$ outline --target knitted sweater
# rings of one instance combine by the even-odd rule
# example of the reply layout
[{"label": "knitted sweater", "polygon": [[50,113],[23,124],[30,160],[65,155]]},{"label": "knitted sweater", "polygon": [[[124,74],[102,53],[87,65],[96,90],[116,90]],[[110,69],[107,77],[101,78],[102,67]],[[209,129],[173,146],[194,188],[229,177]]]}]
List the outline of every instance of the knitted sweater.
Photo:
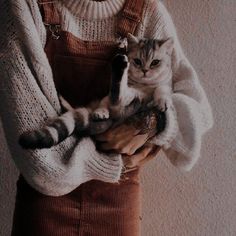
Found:
[{"label": "knitted sweater", "polygon": [[[18,144],[18,137],[23,132],[37,128],[43,125],[45,121],[60,114],[61,108],[53,81],[52,71],[44,50],[46,39],[46,30],[42,20],[36,0],[0,0],[0,115],[2,120],[5,136],[13,159],[17,167],[30,185],[40,192],[49,195],[58,196],[68,193],[86,181],[94,179],[110,182],[119,182],[122,166],[121,155],[108,156],[98,152],[90,138],[85,138],[79,142],[73,135],[58,145],[49,149],[23,150]],[[178,131],[169,148],[164,150],[171,163],[185,170],[190,170],[200,155],[202,136],[213,124],[211,109],[206,96],[195,71],[183,52],[178,39],[171,17],[163,4],[156,0],[146,0],[144,7],[142,20],[137,31],[138,36],[162,39],[173,36],[175,43],[174,50],[172,54],[173,83],[173,99],[176,116],[176,124]],[[59,0],[56,4],[62,18],[62,29],[70,32],[82,40],[97,41],[107,40],[111,41],[115,40],[117,13],[121,10],[125,0],[106,0],[102,2],[97,2],[89,0]]]}]

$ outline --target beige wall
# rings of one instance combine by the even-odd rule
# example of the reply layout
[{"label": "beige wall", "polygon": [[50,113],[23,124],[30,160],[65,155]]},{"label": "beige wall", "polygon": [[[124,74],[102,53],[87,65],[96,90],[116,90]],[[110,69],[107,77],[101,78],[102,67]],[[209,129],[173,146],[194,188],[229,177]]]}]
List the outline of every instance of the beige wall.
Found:
[{"label": "beige wall", "polygon": [[[236,47],[235,43],[236,33],[236,0],[166,0],[165,4],[172,15],[183,47],[186,54],[196,69],[207,93],[214,112],[215,124],[214,128],[205,136],[202,151],[202,157],[192,171],[188,173],[181,173],[170,165],[163,155],[147,165],[144,169],[142,177],[144,190],[143,197],[144,208],[143,213],[142,236],[227,236],[236,235],[236,148],[234,144],[236,140],[236,99],[236,74],[235,63]],[[9,158],[4,142],[0,140],[1,147],[0,154],[0,236],[10,236],[11,219],[14,202],[16,171]]]},{"label": "beige wall", "polygon": [[214,112],[215,126],[204,138],[201,159],[190,173],[181,173],[174,169],[162,156],[153,162],[148,164],[143,173],[144,196],[143,231],[143,236],[230,236],[236,235],[236,121],[236,6],[236,0],[166,0],[165,3],[172,16],[178,31],[179,38],[186,54],[197,71],[200,79],[207,93]]}]

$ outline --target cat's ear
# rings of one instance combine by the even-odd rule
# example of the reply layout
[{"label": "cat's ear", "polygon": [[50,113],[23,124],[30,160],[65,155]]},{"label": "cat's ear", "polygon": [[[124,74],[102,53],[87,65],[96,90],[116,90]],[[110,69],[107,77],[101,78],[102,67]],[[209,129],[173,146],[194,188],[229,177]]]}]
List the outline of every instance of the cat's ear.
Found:
[{"label": "cat's ear", "polygon": [[127,38],[128,44],[138,44],[139,43],[139,39],[130,33],[128,33]]},{"label": "cat's ear", "polygon": [[172,52],[174,47],[174,39],[171,37],[170,37],[161,44],[160,49],[161,50],[165,51],[168,55],[171,55]]}]

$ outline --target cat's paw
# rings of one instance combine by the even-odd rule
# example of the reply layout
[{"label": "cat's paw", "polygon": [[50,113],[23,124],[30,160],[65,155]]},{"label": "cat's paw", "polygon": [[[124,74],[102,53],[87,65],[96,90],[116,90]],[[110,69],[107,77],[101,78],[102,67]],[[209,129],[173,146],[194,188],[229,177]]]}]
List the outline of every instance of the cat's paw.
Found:
[{"label": "cat's paw", "polygon": [[92,119],[95,120],[100,120],[109,119],[109,110],[105,108],[99,108],[95,110],[92,115]]},{"label": "cat's paw", "polygon": [[118,54],[113,58],[112,63],[112,69],[116,71],[118,70],[122,70],[123,68],[123,70],[128,67],[128,57],[126,55],[120,54]]},{"label": "cat's paw", "polygon": [[128,43],[127,38],[124,38],[119,41],[119,46],[118,44],[119,49],[123,49],[128,47]]},{"label": "cat's paw", "polygon": [[168,109],[169,109],[172,104],[172,103],[171,99],[163,98],[159,98],[156,102],[156,104],[158,107],[160,111],[164,112]]}]

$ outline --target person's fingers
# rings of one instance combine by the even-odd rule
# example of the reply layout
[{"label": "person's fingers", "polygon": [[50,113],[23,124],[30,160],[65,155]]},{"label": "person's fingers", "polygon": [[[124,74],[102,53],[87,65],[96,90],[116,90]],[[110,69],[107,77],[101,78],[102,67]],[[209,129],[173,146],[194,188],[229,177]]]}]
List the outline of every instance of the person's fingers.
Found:
[{"label": "person's fingers", "polygon": [[132,167],[134,168],[124,168],[126,169],[122,172],[125,173],[123,174],[131,172],[137,169],[137,167]]},{"label": "person's fingers", "polygon": [[109,141],[113,139],[122,139],[123,137],[130,136],[134,136],[136,132],[136,131],[133,127],[129,127],[122,125],[121,126],[113,128],[112,128],[101,134],[95,136],[95,139],[98,141]]},{"label": "person's fingers", "polygon": [[133,138],[129,144],[128,149],[127,147],[124,153],[130,155],[132,155],[147,142],[148,138],[148,134],[141,134],[143,135],[138,135]]},{"label": "person's fingers", "polygon": [[152,147],[150,146],[143,146],[139,152],[138,150],[138,153],[133,155],[133,158],[131,158],[132,160],[132,166],[138,166],[138,164],[146,158],[148,154],[152,151]]},{"label": "person's fingers", "polygon": [[145,158],[140,161],[138,165],[139,167],[142,166],[147,162],[155,158],[159,152],[161,148],[160,146],[154,146],[151,151]]},{"label": "person's fingers", "polygon": [[106,142],[104,142],[98,143],[98,147],[102,150],[113,150],[119,153],[123,153],[126,151],[124,150],[129,143],[129,142],[131,138],[131,137],[128,136],[128,135],[123,137],[117,138],[117,137],[110,140]]},{"label": "person's fingers", "polygon": [[133,171],[139,168],[145,164],[147,162],[155,158],[162,147],[151,144],[148,144],[141,148],[140,151],[136,154],[131,156],[127,155],[122,155],[122,158],[124,167],[123,174]]},{"label": "person's fingers", "polygon": [[121,124],[121,125],[114,127],[112,127],[105,132],[101,134],[96,135],[95,138],[98,141],[108,141],[115,138],[117,139],[121,139],[128,136],[129,137],[131,137],[136,135],[141,131],[135,127],[131,125]]},{"label": "person's fingers", "polygon": [[129,168],[134,168],[131,163],[131,159],[130,156],[126,155],[122,155],[123,167],[124,165],[125,170],[127,170]]},{"label": "person's fingers", "polygon": [[148,146],[144,146],[138,151],[139,152],[131,156],[127,155],[123,155],[123,161],[126,168],[133,168],[139,165],[137,164],[144,159],[151,151],[152,150],[152,146],[146,145]]},{"label": "person's fingers", "polygon": [[117,152],[118,153],[130,155],[133,155],[136,151],[138,149],[143,146],[146,142],[148,138],[148,135],[146,134],[141,134],[143,135],[138,135],[133,137],[125,136],[116,140],[116,139],[111,140],[113,141],[100,143],[98,145],[98,149],[106,151],[109,150],[113,150]]}]

